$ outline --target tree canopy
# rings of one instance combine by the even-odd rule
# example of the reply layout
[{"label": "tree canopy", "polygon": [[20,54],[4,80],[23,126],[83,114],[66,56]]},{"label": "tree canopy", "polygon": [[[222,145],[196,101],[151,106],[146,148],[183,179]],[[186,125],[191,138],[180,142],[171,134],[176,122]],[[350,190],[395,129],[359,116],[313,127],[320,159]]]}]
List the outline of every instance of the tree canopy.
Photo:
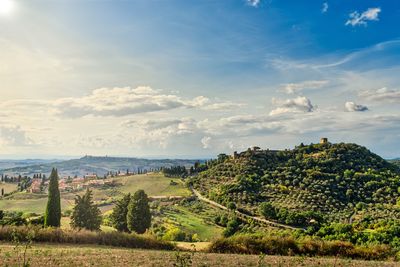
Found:
[{"label": "tree canopy", "polygon": [[131,232],[135,232],[141,234],[145,232],[151,225],[151,214],[150,210],[148,197],[146,193],[142,190],[136,191],[132,197],[128,207],[127,220],[127,224],[128,228]]},{"label": "tree canopy", "polygon": [[58,182],[58,175],[57,170],[53,168],[51,172],[49,185],[48,190],[48,200],[45,212],[44,221],[44,225],[47,226],[58,227],[60,226],[61,214],[61,209],[60,194]]},{"label": "tree canopy", "polygon": [[100,230],[101,223],[102,221],[101,212],[97,206],[93,203],[92,196],[92,190],[87,189],[86,193],[82,196],[76,194],[75,201],[75,205],[71,217],[71,224],[70,222],[72,228],[92,230],[90,231],[96,231]]},{"label": "tree canopy", "polygon": [[117,201],[115,206],[111,215],[111,220],[113,227],[117,229],[119,231],[125,232],[129,232],[127,221],[128,207],[131,200],[131,195],[127,193],[124,197]]}]

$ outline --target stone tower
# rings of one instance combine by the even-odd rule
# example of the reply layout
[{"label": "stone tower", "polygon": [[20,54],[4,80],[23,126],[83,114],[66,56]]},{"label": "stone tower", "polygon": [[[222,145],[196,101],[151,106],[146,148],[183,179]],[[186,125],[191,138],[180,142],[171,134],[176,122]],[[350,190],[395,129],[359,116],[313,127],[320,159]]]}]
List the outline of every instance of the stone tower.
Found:
[{"label": "stone tower", "polygon": [[320,139],[320,144],[327,144],[328,142],[328,138],[324,138],[326,137]]}]

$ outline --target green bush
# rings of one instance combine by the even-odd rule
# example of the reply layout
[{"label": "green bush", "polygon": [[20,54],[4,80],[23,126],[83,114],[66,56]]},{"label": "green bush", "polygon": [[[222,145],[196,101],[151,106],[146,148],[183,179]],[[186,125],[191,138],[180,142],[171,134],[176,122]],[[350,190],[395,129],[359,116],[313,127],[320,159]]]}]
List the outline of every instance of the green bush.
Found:
[{"label": "green bush", "polygon": [[166,231],[166,232],[162,238],[163,240],[170,241],[185,241],[187,237],[186,233],[180,229],[175,227],[174,227],[170,229]]}]

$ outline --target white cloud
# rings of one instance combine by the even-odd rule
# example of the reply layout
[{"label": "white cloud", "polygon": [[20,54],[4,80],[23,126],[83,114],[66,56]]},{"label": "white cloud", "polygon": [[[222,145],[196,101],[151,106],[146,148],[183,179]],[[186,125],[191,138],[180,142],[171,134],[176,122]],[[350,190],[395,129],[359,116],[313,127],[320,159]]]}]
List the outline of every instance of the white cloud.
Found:
[{"label": "white cloud", "polygon": [[185,98],[172,94],[165,94],[160,90],[156,90],[145,86],[141,86],[136,88],[127,87],[103,88],[93,90],[90,94],[80,97],[61,98],[54,101],[52,105],[54,109],[54,113],[63,117],[76,118],[88,115],[99,116],[107,116],[118,117],[130,115],[150,112],[174,110],[180,108],[196,108],[208,110],[224,110],[242,106],[244,104],[229,102],[218,102],[212,101],[208,98],[203,96],[198,96],[192,99]]},{"label": "white cloud", "polygon": [[136,88],[125,87],[105,88],[96,89],[86,96],[80,97],[61,98],[54,101],[53,105],[55,113],[64,117],[69,117],[74,118],[88,115],[101,116],[114,116],[116,117],[142,113],[175,109],[183,107],[189,108],[206,107],[210,100],[203,96],[199,96],[192,99],[185,99],[177,95],[164,94],[159,90],[155,90],[150,87],[145,87],[141,86]]},{"label": "white cloud", "polygon": [[220,102],[207,105],[204,106],[203,109],[208,110],[230,110],[240,108],[246,106],[246,104],[240,103],[236,103],[228,101],[229,102]]},{"label": "white cloud", "polygon": [[250,6],[257,7],[258,7],[261,2],[261,0],[247,0],[247,2]]},{"label": "white cloud", "polygon": [[6,146],[22,146],[33,145],[34,143],[27,135],[26,131],[22,129],[21,128],[20,126],[10,125],[2,125],[4,126],[0,126],[0,145],[1,147]]},{"label": "white cloud", "polygon": [[[71,98],[63,98],[55,101],[54,106],[57,114],[66,117],[81,117],[86,115],[103,116],[123,116],[133,114],[175,109],[181,107],[188,107],[192,104],[176,95],[171,95],[161,94],[160,92],[149,87],[142,87],[132,88],[128,87],[120,88],[116,87],[114,88],[102,88],[94,90],[88,95],[81,97]],[[194,99],[195,103],[197,103],[196,99]]]},{"label": "white cloud", "polygon": [[368,21],[378,21],[379,19],[379,13],[381,12],[381,8],[377,7],[379,8],[370,8],[362,13],[361,14],[357,11],[354,12],[349,14],[349,18],[346,22],[345,25],[357,26],[360,25],[367,25]]},{"label": "white cloud", "polygon": [[273,98],[272,102],[278,108],[276,108],[270,112],[270,116],[286,113],[308,112],[312,112],[314,108],[314,107],[309,99],[303,96],[301,96],[291,99],[282,100]]},{"label": "white cloud", "polygon": [[286,93],[289,94],[294,94],[306,89],[318,89],[323,87],[329,83],[329,81],[323,80],[312,80],[310,81],[306,81],[298,83],[292,83],[282,84],[281,86],[281,90]]},{"label": "white cloud", "polygon": [[324,2],[322,6],[321,12],[324,13],[326,13],[328,11],[329,7],[328,3],[326,2]]},{"label": "white cloud", "polygon": [[385,87],[375,90],[369,90],[360,92],[360,96],[372,101],[383,102],[395,103],[399,102],[400,104],[400,90],[389,89]]},{"label": "white cloud", "polygon": [[167,118],[161,119],[131,119],[124,121],[120,124],[122,130],[125,134],[130,135],[130,133],[134,133],[134,139],[135,140],[131,141],[137,145],[143,146],[145,144],[155,144],[162,148],[167,148],[173,138],[182,136],[195,135],[199,133],[198,128],[194,119],[190,118],[186,118],[176,119]]},{"label": "white cloud", "polygon": [[366,106],[357,104],[353,102],[347,102],[346,101],[345,106],[346,111],[351,112],[359,112],[368,111],[368,107]]},{"label": "white cloud", "polygon": [[203,146],[204,149],[206,149],[210,148],[210,143],[212,138],[208,136],[204,136],[201,140],[201,142]]}]

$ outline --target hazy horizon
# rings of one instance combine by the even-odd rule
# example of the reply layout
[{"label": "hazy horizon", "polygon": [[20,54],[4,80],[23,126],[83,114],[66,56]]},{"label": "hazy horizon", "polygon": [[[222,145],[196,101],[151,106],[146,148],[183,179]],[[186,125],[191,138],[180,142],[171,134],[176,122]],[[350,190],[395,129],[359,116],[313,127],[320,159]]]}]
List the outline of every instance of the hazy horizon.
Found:
[{"label": "hazy horizon", "polygon": [[0,0],[0,158],[75,158],[84,155],[110,155],[149,158],[210,158],[222,153],[244,150],[252,146],[275,149],[292,148],[301,143],[317,143],[322,136],[333,142],[358,143],[385,158],[399,158],[400,136],[400,28],[395,26],[399,24],[400,6],[397,2],[368,0],[345,2],[326,0],[298,1],[240,0],[218,1],[143,1]]}]

